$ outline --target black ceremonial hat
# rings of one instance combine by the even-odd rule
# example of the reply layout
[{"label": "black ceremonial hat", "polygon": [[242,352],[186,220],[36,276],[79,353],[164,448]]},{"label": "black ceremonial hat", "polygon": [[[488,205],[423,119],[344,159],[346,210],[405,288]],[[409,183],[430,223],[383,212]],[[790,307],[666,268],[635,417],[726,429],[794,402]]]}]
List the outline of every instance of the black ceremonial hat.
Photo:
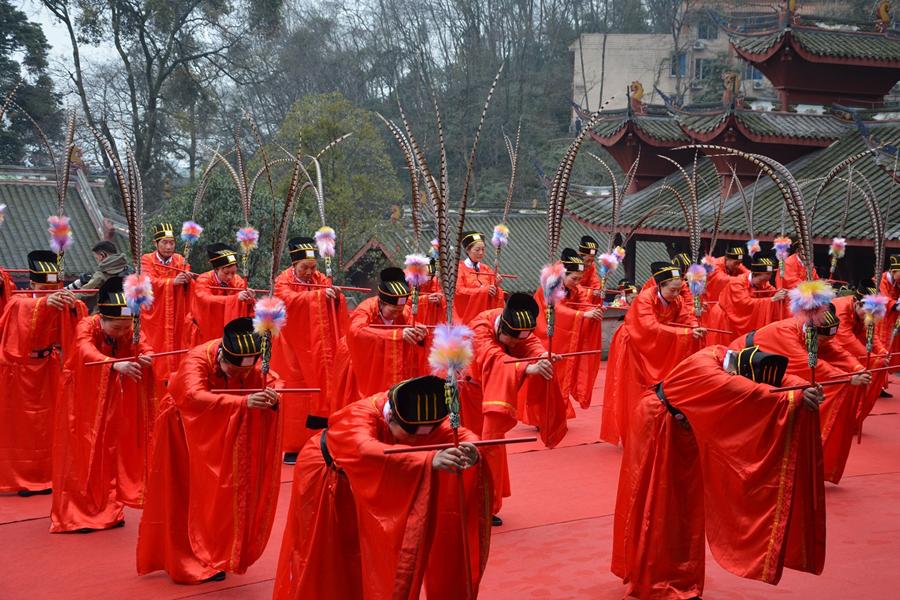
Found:
[{"label": "black ceremonial hat", "polygon": [[738,370],[739,374],[757,383],[761,383],[773,386],[780,386],[788,365],[788,360],[786,356],[761,351],[758,346],[751,346],[738,351]]},{"label": "black ceremonial hat", "polygon": [[263,342],[261,337],[254,330],[252,319],[248,317],[242,317],[230,321],[224,328],[221,345],[224,359],[235,366],[246,367],[254,364],[262,353]]},{"label": "black ceremonial hat", "polygon": [[[410,434],[425,433],[430,433],[431,429],[442,421],[449,414],[445,394],[445,379],[429,375],[403,381],[390,389],[388,395],[391,409],[399,425]],[[420,430],[424,426],[428,431]]]},{"label": "black ceremonial hat", "polygon": [[378,292],[379,298],[386,303],[397,305],[405,305],[410,293],[409,285],[406,280],[404,271],[401,268],[391,267],[381,271]]},{"label": "black ceremonial hat", "polygon": [[515,338],[526,338],[535,329],[539,312],[539,307],[534,297],[528,294],[519,292],[509,295],[500,318],[500,331]]}]

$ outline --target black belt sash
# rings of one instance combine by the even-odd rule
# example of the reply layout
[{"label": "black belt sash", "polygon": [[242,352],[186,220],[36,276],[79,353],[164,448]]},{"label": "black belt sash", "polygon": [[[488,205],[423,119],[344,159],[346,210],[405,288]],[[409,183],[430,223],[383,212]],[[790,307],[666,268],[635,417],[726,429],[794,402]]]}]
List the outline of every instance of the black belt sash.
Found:
[{"label": "black belt sash", "polygon": [[316,430],[321,430],[327,428],[328,421],[327,417],[322,417],[311,415],[307,415],[306,421],[305,425],[307,429]]},{"label": "black belt sash", "polygon": [[29,358],[36,359],[43,359],[49,357],[58,346],[51,346],[42,349],[32,350],[29,354]]},{"label": "black belt sash", "polygon": [[327,433],[327,429],[324,429],[320,437],[320,449],[325,463],[327,467],[334,470],[340,474],[344,474],[343,470],[335,464],[334,460],[328,449],[326,439]]},{"label": "black belt sash", "polygon": [[756,330],[753,330],[746,334],[745,339],[745,347],[750,347],[754,345],[754,341]]},{"label": "black belt sash", "polygon": [[661,381],[655,388],[655,393],[668,412],[672,415],[678,424],[686,428],[690,428],[690,425],[685,414],[684,413],[670,404],[663,391],[663,384]]}]

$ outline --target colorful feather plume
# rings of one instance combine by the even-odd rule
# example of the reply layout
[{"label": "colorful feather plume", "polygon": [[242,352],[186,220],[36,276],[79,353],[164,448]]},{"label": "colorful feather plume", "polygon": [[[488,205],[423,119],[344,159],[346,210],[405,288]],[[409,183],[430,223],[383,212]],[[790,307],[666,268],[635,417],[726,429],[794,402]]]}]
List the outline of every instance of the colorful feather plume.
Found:
[{"label": "colorful feather plume", "polygon": [[887,310],[888,297],[880,294],[875,295],[865,295],[860,302],[861,308],[864,314],[864,318],[867,325],[875,323],[879,321],[885,317]]},{"label": "colorful feather plume", "polygon": [[123,289],[127,305],[133,315],[137,316],[143,308],[150,308],[154,301],[152,282],[149,276],[141,274],[131,274],[126,277],[123,283]]},{"label": "colorful feather plume", "polygon": [[710,254],[706,254],[701,261],[703,267],[708,275],[712,273],[715,269],[716,265],[716,259]]},{"label": "colorful feather plume", "polygon": [[760,243],[758,239],[751,239],[746,242],[746,246],[748,251],[748,254],[752,257],[761,251]]},{"label": "colorful feather plume", "polygon": [[431,257],[437,260],[439,257],[439,252],[440,248],[438,240],[436,238],[431,241],[431,249],[429,253]]},{"label": "colorful feather plume", "polygon": [[846,250],[846,238],[836,237],[832,239],[829,250],[829,255],[836,259],[840,259],[844,257]]},{"label": "colorful feather plume", "polygon": [[543,267],[540,274],[540,283],[543,293],[545,301],[548,306],[554,306],[565,297],[565,277],[566,273],[565,268],[561,262],[557,261]]},{"label": "colorful feather plume", "polygon": [[236,234],[236,240],[239,243],[244,254],[247,254],[258,246],[259,235],[259,231],[251,226],[246,226],[239,229]]},{"label": "colorful feather plume", "polygon": [[429,363],[434,374],[441,377],[447,377],[451,373],[459,373],[471,362],[473,355],[472,330],[463,325],[441,324],[436,327],[434,331],[432,348],[429,355]]},{"label": "colorful feather plume", "polygon": [[315,240],[320,256],[325,257],[335,257],[335,249],[336,235],[335,230],[327,226],[323,226],[318,229],[314,235]]},{"label": "colorful feather plume", "polygon": [[598,273],[601,278],[606,278],[608,275],[616,270],[619,264],[619,259],[614,253],[602,253],[597,258],[599,267],[598,269]]},{"label": "colorful feather plume", "polygon": [[430,259],[426,256],[422,254],[411,254],[406,256],[404,263],[404,271],[407,283],[413,287],[420,287],[428,283],[431,278],[429,271]]},{"label": "colorful feather plume", "polygon": [[5,209],[6,211],[7,205],[5,204],[0,204],[0,225],[2,225],[5,219]]},{"label": "colorful feather plume", "polygon": [[834,289],[824,280],[806,280],[790,291],[790,310],[793,315],[806,321],[811,321],[815,324],[820,323],[822,318],[827,311],[829,304],[834,297]]},{"label": "colorful feather plume", "polygon": [[784,261],[789,257],[792,241],[790,238],[783,236],[779,236],[774,239],[774,246],[776,257],[778,261]]},{"label": "colorful feather plume", "polygon": [[273,296],[268,296],[260,299],[256,302],[254,310],[255,314],[253,320],[254,330],[261,335],[270,334],[277,337],[282,327],[286,324],[286,308],[284,302],[278,298]]},{"label": "colorful feather plume", "polygon": [[620,246],[615,246],[612,251],[612,253],[617,259],[619,263],[623,262],[626,256],[626,251],[624,247]]},{"label": "colorful feather plume", "polygon": [[496,249],[507,247],[510,230],[505,224],[499,224],[494,227],[493,234],[491,241],[493,247]]},{"label": "colorful feather plume", "polygon": [[696,297],[700,296],[705,292],[707,281],[707,273],[706,269],[703,265],[694,263],[688,268],[685,277],[692,295]]},{"label": "colorful feather plume", "polygon": [[183,222],[180,238],[187,244],[191,245],[195,244],[199,239],[203,231],[203,227],[191,220]]},{"label": "colorful feather plume", "polygon": [[48,219],[50,239],[50,247],[53,252],[57,254],[61,254],[70,247],[73,241],[69,217],[52,215]]}]

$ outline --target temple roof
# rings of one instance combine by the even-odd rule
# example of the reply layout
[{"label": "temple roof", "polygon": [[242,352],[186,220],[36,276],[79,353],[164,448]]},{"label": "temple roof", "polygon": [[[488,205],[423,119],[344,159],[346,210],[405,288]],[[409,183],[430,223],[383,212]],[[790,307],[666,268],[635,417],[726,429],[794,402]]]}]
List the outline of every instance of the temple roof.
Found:
[{"label": "temple roof", "polygon": [[675,142],[686,143],[692,138],[713,133],[732,117],[736,126],[747,136],[757,137],[784,138],[785,142],[793,140],[813,140],[829,143],[853,128],[852,124],[831,114],[818,115],[814,114],[737,109],[732,111],[723,107],[711,110],[707,107],[688,108],[676,115],[660,114],[653,106],[652,114],[632,115],[623,110],[609,113],[594,129],[595,137],[605,145],[618,143],[619,134],[629,123],[645,137],[664,145],[671,145]]},{"label": "temple roof", "polygon": [[730,42],[743,57],[751,61],[764,60],[779,50],[789,37],[795,42],[800,49],[811,55],[808,59],[815,61],[814,57],[847,59],[853,61],[862,61],[869,65],[873,62],[900,63],[900,38],[886,32],[847,31],[815,27],[794,25],[780,30],[754,33],[741,33],[729,32]]},{"label": "temple roof", "polygon": [[[621,222],[626,230],[651,208],[661,203],[671,208],[649,219],[638,231],[650,235],[687,235],[682,214],[671,194],[660,190],[661,185],[671,185],[683,194],[687,193],[686,185],[680,175],[671,175],[639,192],[626,197],[623,203]],[[840,226],[845,208],[847,183],[835,182],[823,194],[812,226],[814,237],[821,242],[843,233],[850,244],[870,245],[872,231],[869,217],[861,202],[852,201],[845,230],[841,233]],[[866,148],[865,143],[856,130],[843,133],[838,141],[826,148],[814,152],[787,165],[795,177],[802,185],[805,201],[811,205],[817,186],[815,179],[824,176],[837,162]],[[783,226],[790,237],[793,227],[789,218],[782,211],[783,200],[771,180],[764,176],[758,182],[745,187],[746,198],[755,196],[754,235],[764,239],[780,235]],[[897,241],[900,237],[900,198],[890,177],[871,159],[863,159],[854,166],[871,184],[884,213],[887,239]],[[706,236],[711,230],[719,200],[719,178],[711,161],[701,155],[698,164],[701,224]],[[725,203],[719,235],[738,239],[747,239],[749,233],[739,192],[735,189]],[[609,223],[609,210],[605,203],[570,197],[567,201],[567,213],[592,225],[605,229]],[[900,143],[900,121],[871,124],[870,129],[885,143]],[[899,196],[891,201],[891,194]]]},{"label": "temple roof", "polygon": [[[0,243],[0,265],[12,268],[26,268],[28,251],[48,248],[47,218],[57,210],[57,202],[55,176],[50,170],[19,167],[2,167],[0,171],[0,204],[6,204],[5,220],[0,228],[3,243]],[[93,271],[97,264],[90,249],[100,239],[94,221],[113,214],[97,214],[98,208],[92,206],[90,200],[83,197],[73,177],[67,196],[66,213],[70,220],[73,236],[73,245],[66,253],[65,269],[69,274],[79,274]],[[108,205],[110,201],[102,182],[90,182],[91,193],[98,202]],[[127,244],[123,238],[114,240],[120,251],[127,252]]]}]

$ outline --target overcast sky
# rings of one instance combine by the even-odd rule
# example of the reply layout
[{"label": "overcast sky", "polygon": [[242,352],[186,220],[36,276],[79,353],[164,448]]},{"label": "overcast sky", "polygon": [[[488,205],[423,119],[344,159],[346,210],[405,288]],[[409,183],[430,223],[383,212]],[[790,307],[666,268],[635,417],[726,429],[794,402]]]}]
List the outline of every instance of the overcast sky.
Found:
[{"label": "overcast sky", "polygon": [[[71,63],[71,46],[68,33],[64,25],[58,22],[54,16],[47,10],[39,0],[24,0],[23,6],[19,7],[28,15],[29,20],[40,24],[51,48],[50,57],[51,66],[55,67],[61,63],[68,67]],[[86,46],[81,49],[83,58],[89,60],[100,59],[109,52],[109,48],[95,48]]]}]

